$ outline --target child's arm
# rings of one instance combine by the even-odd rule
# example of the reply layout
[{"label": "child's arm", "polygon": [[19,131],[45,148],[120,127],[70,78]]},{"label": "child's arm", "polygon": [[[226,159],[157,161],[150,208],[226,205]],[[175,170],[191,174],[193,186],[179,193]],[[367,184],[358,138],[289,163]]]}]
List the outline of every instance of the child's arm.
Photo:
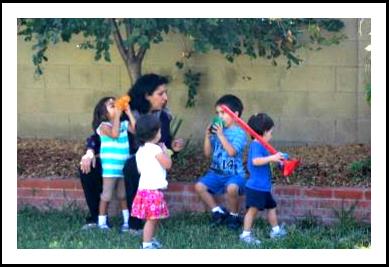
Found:
[{"label": "child's arm", "polygon": [[163,151],[163,152],[158,154],[155,156],[158,161],[164,169],[168,170],[170,169],[172,165],[172,161],[167,151],[167,149],[163,142],[160,145]]},{"label": "child's arm", "polygon": [[217,125],[216,125],[214,126],[213,126],[216,131],[216,133],[223,147],[226,151],[228,155],[232,157],[236,155],[236,151],[234,147],[230,144],[226,138],[223,133],[223,129],[221,126]]},{"label": "child's arm", "polygon": [[253,158],[252,163],[253,165],[258,166],[269,164],[271,162],[280,162],[283,157],[282,153],[279,152],[270,156],[265,157],[261,157]]},{"label": "child's arm", "polygon": [[100,127],[100,131],[101,135],[104,135],[109,136],[113,138],[118,138],[120,133],[119,131],[120,123],[120,116],[122,112],[122,111],[116,108],[115,109],[115,116],[114,118],[112,127],[102,124]]},{"label": "child's arm", "polygon": [[135,130],[136,120],[129,106],[129,104],[125,110],[125,112],[129,119],[128,130],[130,132],[133,134],[135,134]]},{"label": "child's arm", "polygon": [[208,127],[206,129],[204,141],[204,155],[208,158],[209,158],[212,152],[212,148],[210,140],[211,135],[210,130],[211,125],[208,125]]}]

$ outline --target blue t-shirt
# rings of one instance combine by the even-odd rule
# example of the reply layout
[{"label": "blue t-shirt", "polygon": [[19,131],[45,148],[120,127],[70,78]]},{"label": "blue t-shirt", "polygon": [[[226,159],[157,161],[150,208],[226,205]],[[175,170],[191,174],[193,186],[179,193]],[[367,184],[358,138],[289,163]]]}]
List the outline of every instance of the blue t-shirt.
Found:
[{"label": "blue t-shirt", "polygon": [[232,146],[236,152],[235,156],[231,157],[223,147],[219,139],[215,134],[211,136],[211,145],[213,149],[212,160],[210,169],[214,171],[218,174],[226,176],[237,175],[244,177],[246,176],[245,171],[243,165],[243,155],[247,140],[245,132],[239,127],[235,125],[230,126],[232,127],[224,128],[223,133],[227,140]]},{"label": "blue t-shirt", "polygon": [[249,173],[249,178],[245,186],[253,190],[271,192],[271,182],[272,176],[271,171],[270,164],[260,165],[262,166],[256,166],[252,164],[253,159],[260,157],[266,157],[270,155],[270,154],[263,145],[258,142],[259,141],[254,140],[250,145],[249,149],[248,160],[247,164]]}]

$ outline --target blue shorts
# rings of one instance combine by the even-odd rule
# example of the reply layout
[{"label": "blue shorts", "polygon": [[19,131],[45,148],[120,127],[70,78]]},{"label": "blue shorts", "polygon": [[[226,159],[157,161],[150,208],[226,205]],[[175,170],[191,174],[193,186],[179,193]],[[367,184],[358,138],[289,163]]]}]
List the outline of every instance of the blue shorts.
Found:
[{"label": "blue shorts", "polygon": [[239,188],[239,193],[240,195],[244,194],[245,178],[239,175],[224,176],[222,175],[217,174],[213,171],[208,171],[205,175],[199,178],[198,182],[199,182],[205,185],[210,193],[216,195],[225,193],[226,189],[228,185],[233,184],[237,185]]}]

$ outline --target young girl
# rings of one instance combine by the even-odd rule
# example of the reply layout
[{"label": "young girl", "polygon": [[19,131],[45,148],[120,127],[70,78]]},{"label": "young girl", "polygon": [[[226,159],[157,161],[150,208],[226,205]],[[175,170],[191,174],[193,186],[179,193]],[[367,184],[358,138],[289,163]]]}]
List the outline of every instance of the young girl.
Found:
[{"label": "young girl", "polygon": [[127,205],[123,175],[123,169],[125,162],[129,157],[129,148],[127,130],[134,134],[135,124],[135,119],[128,106],[125,112],[130,120],[130,122],[127,120],[120,122],[120,117],[123,111],[115,107],[114,97],[104,97],[99,101],[94,110],[93,127],[94,131],[100,135],[101,143],[100,156],[102,164],[103,178],[103,191],[100,197],[98,224],[99,229],[109,229],[107,222],[107,208],[112,196],[113,191],[116,186],[117,196],[120,202],[123,216],[123,224],[121,227],[121,232],[128,231],[129,227],[128,223],[129,217],[129,211]]},{"label": "young girl", "polygon": [[[246,205],[247,211],[244,220],[244,228],[242,233],[240,236],[240,240],[248,244],[259,245],[260,241],[253,236],[251,232],[252,225],[258,211],[259,210],[268,209],[268,220],[272,227],[270,234],[270,238],[282,237],[286,235],[286,230],[278,226],[276,211],[276,203],[273,198],[271,192],[271,171],[269,162],[280,162],[283,157],[281,153],[271,155],[262,144],[255,140],[250,145],[247,163],[250,175],[245,187],[246,199]],[[260,135],[267,141],[271,141],[274,122],[266,113],[260,113],[250,117],[248,124],[252,129]]]},{"label": "young girl", "polygon": [[136,136],[141,145],[136,154],[136,159],[138,170],[140,174],[139,186],[133,202],[131,215],[138,218],[146,220],[143,231],[143,243],[142,248],[147,249],[161,248],[161,244],[154,238],[154,235],[159,219],[166,218],[169,216],[167,205],[164,199],[164,195],[161,189],[166,189],[168,184],[166,177],[166,170],[171,168],[172,162],[164,143],[158,143],[161,137],[160,120],[153,115],[149,114],[141,116],[137,121],[136,128]]}]

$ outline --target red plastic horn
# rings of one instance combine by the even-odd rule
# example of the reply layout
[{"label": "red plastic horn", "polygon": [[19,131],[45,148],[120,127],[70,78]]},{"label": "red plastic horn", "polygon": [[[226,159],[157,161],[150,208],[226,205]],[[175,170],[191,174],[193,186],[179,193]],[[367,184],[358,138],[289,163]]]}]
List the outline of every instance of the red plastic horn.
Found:
[{"label": "red plastic horn", "polygon": [[[257,140],[268,150],[270,154],[274,154],[278,153],[276,149],[273,147],[257,133],[252,129],[240,118],[225,105],[221,105],[222,110],[232,117],[235,122],[243,128],[246,132]],[[283,174],[284,176],[288,176],[292,174],[295,169],[299,164],[299,160],[293,159],[289,160],[283,159],[282,162],[283,170]]]}]

